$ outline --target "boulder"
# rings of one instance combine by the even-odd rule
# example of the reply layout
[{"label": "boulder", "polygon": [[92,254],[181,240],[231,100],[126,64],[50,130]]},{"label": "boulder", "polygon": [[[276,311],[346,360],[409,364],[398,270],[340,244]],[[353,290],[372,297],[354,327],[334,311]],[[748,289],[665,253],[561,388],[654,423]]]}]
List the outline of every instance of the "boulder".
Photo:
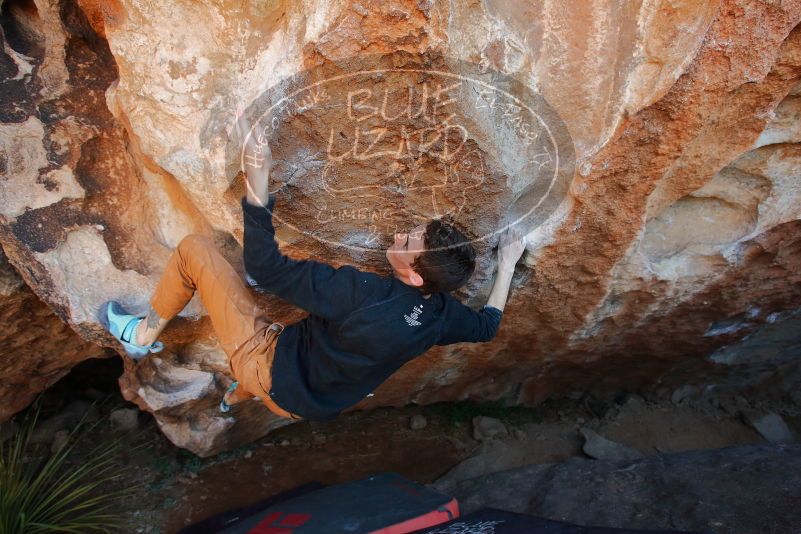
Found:
[{"label": "boulder", "polygon": [[794,532],[801,523],[801,511],[797,505],[797,490],[801,481],[801,446],[758,445],[654,456],[627,463],[575,458],[561,464],[535,464],[464,480],[445,478],[432,486],[458,500],[463,515],[485,508],[495,508],[583,525],[627,529],[700,531],[721,534]]},{"label": "boulder", "polygon": [[[779,328],[801,304],[801,193],[794,182],[801,164],[797,123],[801,65],[801,5],[743,0],[695,0],[611,3],[555,2],[372,0],[111,2],[88,0],[8,1],[3,6],[0,112],[0,243],[25,284],[85,341],[123,353],[98,322],[99,307],[110,298],[140,314],[179,239],[192,232],[210,236],[242,276],[241,158],[231,126],[238,106],[269,122],[278,238],[287,254],[390,274],[382,250],[395,230],[432,217],[449,216],[476,239],[477,273],[458,296],[473,307],[484,304],[492,282],[498,231],[513,222],[527,233],[525,264],[517,274],[499,334],[490,344],[439,347],[405,366],[357,409],[471,398],[529,405],[572,391],[675,390],[688,383],[737,388],[780,382],[796,369],[787,352],[748,346],[734,358],[710,355],[766,328]],[[127,362],[120,384],[125,397],[153,415],[169,440],[204,456],[242,445],[286,423],[255,404],[232,416],[217,411],[229,368],[201,302],[195,297],[164,332],[165,350],[159,357]],[[0,369],[4,396],[18,398],[12,412],[86,354],[49,351],[19,355]],[[291,323],[303,314],[271,296],[253,293],[270,318]],[[43,368],[49,378],[28,386]]]},{"label": "boulder", "polygon": [[441,484],[454,484],[463,480],[472,479],[476,477],[523,466],[531,462],[527,457],[525,448],[513,445],[502,440],[490,440],[482,443],[476,454],[459,463],[437,482]]}]

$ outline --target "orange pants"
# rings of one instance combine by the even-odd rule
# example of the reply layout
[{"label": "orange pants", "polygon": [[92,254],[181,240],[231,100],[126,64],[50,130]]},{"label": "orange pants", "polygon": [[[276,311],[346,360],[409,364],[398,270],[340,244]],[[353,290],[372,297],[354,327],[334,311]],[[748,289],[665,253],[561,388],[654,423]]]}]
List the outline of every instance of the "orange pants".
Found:
[{"label": "orange pants", "polygon": [[197,289],[203,304],[207,310],[222,347],[228,357],[232,375],[239,383],[235,397],[243,399],[241,388],[248,394],[244,397],[259,397],[272,412],[282,417],[301,419],[273,403],[269,395],[272,380],[271,369],[278,337],[283,326],[266,318],[258,307],[250,291],[230,264],[216,248],[210,238],[195,233],[183,238],[169,260],[150,302],[153,308],[162,319],[170,320],[184,308]]}]

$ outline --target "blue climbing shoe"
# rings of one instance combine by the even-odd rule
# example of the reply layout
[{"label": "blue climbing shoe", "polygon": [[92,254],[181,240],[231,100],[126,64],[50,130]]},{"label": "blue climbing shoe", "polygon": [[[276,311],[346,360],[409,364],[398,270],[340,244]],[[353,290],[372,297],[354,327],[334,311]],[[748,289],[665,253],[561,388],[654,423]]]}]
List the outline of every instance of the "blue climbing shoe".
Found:
[{"label": "blue climbing shoe", "polygon": [[229,394],[234,392],[238,385],[238,381],[234,381],[228,388],[221,401],[219,407],[221,412],[227,413],[231,410],[231,406],[225,400],[225,396]]},{"label": "blue climbing shoe", "polygon": [[162,342],[157,341],[149,346],[140,345],[135,342],[135,330],[137,325],[143,318],[129,314],[120,304],[115,301],[110,301],[104,305],[104,307],[101,312],[101,321],[103,325],[115,338],[119,340],[128,355],[133,359],[142,359],[150,353],[157,353],[161,351],[164,346]]}]

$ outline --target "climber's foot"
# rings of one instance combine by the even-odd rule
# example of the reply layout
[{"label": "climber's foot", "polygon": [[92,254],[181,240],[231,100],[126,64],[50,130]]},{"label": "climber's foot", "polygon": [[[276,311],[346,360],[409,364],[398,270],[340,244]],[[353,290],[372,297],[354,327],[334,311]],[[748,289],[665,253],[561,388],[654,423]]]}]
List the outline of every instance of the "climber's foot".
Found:
[{"label": "climber's foot", "polygon": [[101,314],[100,318],[103,325],[122,345],[128,355],[134,359],[142,359],[150,353],[155,353],[160,352],[163,348],[163,343],[158,341],[148,346],[140,345],[136,343],[136,328],[138,324],[143,318],[129,314],[120,304],[115,301],[109,301],[101,309]]},{"label": "climber's foot", "polygon": [[[226,391],[219,405],[221,412],[228,413],[231,409],[232,405],[236,403],[233,399],[234,393],[238,385],[238,381],[233,381]],[[230,405],[228,401],[232,401]]]}]

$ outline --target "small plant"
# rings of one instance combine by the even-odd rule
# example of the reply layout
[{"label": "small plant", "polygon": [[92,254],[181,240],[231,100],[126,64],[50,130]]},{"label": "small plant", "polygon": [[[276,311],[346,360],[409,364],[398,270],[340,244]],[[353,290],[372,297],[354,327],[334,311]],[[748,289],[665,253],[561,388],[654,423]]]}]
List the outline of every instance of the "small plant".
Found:
[{"label": "small plant", "polygon": [[112,509],[120,498],[130,493],[131,489],[116,491],[100,491],[102,485],[121,476],[124,468],[117,462],[115,456],[121,446],[121,440],[99,443],[79,462],[74,456],[75,447],[92,427],[86,428],[81,421],[71,433],[65,445],[57,452],[51,454],[33,446],[30,440],[40,410],[35,407],[16,435],[0,445],[0,534],[33,534],[49,532],[85,533],[92,532],[119,532],[123,521]]}]

